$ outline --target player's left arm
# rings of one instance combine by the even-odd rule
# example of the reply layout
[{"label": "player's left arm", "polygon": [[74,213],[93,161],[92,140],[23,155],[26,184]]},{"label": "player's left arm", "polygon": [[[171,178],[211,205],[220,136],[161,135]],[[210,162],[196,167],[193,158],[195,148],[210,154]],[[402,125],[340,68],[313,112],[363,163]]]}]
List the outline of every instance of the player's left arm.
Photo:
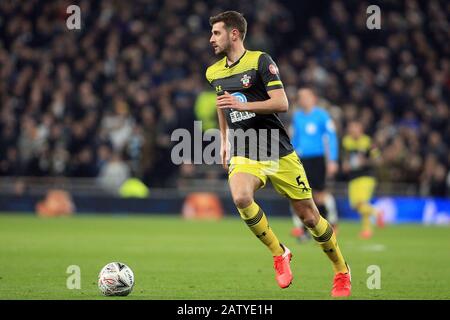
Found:
[{"label": "player's left arm", "polygon": [[231,108],[240,111],[247,111],[262,114],[267,114],[283,112],[287,112],[289,103],[280,78],[278,68],[275,63],[269,55],[265,53],[260,55],[258,62],[258,71],[261,76],[266,91],[269,97],[269,99],[262,101],[248,102],[244,103],[239,101],[227,92],[218,100],[218,108]]},{"label": "player's left arm", "polygon": [[338,169],[338,162],[339,150],[338,139],[335,125],[333,119],[327,114],[329,113],[324,113],[324,133],[327,143],[327,175],[331,177],[337,173]]}]

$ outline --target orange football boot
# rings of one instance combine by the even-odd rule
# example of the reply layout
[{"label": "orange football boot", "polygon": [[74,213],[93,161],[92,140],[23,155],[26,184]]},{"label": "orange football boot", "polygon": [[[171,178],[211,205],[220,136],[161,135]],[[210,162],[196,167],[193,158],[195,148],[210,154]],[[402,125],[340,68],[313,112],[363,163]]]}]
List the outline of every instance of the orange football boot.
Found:
[{"label": "orange football boot", "polygon": [[380,210],[380,211],[377,212],[376,219],[376,223],[379,228],[381,228],[385,227],[385,225],[384,212]]},{"label": "orange football boot", "polygon": [[364,230],[360,232],[359,237],[363,239],[369,239],[373,236],[373,232],[370,230]]},{"label": "orange football boot", "polygon": [[304,234],[304,230],[301,228],[297,227],[293,227],[291,230],[291,236],[296,237],[294,238],[298,238],[300,237]]},{"label": "orange football boot", "polygon": [[351,294],[351,274],[350,267],[346,264],[348,271],[347,273],[337,273],[334,278],[333,283],[331,294],[332,297],[349,297]]},{"label": "orange football boot", "polygon": [[287,288],[292,282],[293,277],[290,266],[290,262],[292,257],[292,255],[289,249],[283,245],[281,245],[285,251],[282,255],[274,256],[274,267],[276,274],[275,278],[278,284],[281,288]]}]

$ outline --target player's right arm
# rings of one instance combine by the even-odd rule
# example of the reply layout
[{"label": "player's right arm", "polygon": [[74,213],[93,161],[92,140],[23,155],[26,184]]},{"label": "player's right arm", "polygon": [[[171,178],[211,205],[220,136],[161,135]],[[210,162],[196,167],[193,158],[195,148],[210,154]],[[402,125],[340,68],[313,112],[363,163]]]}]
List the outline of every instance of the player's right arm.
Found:
[{"label": "player's right arm", "polygon": [[338,151],[339,153],[338,140],[335,125],[332,119],[325,110],[323,114],[324,136],[326,137],[327,171],[327,176],[332,177],[337,173],[338,169]]},{"label": "player's right arm", "polygon": [[[221,138],[221,149],[220,153],[221,157],[222,165],[225,169],[228,169],[228,161],[230,149],[227,135],[228,131],[228,127],[225,115],[224,116],[224,111],[219,108],[217,108],[218,121],[219,125],[220,132]],[[212,82],[213,78],[209,67],[206,72],[206,78],[209,84],[213,87]],[[216,98],[216,107],[218,104],[218,97],[224,94],[220,90]],[[216,91],[217,93],[217,88]]]},{"label": "player's right arm", "polygon": [[217,109],[218,119],[221,137],[221,148],[220,155],[221,153],[222,166],[226,169],[228,169],[229,147],[229,144],[227,134],[228,130],[227,122],[224,114],[223,113],[224,111],[220,109]]}]

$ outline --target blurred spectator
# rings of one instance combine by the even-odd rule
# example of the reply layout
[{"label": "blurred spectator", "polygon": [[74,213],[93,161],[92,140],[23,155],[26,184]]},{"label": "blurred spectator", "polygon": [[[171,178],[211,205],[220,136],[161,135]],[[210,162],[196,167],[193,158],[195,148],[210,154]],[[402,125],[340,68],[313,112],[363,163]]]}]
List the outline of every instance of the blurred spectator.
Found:
[{"label": "blurred spectator", "polygon": [[102,167],[99,173],[98,179],[101,186],[112,193],[116,194],[119,192],[120,188],[125,181],[131,176],[130,170],[119,154],[113,153],[111,157],[107,163]]},{"label": "blurred spectator", "polygon": [[96,177],[98,172],[94,160],[93,150],[89,147],[85,147],[78,153],[73,165],[73,166],[70,170],[70,176],[75,177],[84,177],[82,178]]}]

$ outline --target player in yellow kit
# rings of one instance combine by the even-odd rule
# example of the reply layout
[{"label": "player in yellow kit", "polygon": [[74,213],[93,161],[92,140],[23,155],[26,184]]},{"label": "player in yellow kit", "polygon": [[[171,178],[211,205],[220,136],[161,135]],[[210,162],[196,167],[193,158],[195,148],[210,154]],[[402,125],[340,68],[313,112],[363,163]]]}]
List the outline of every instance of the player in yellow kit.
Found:
[{"label": "player in yellow kit", "polygon": [[[296,213],[331,261],[335,274],[332,292],[333,297],[349,296],[351,292],[351,281],[350,270],[343,257],[332,228],[326,219],[322,217],[312,199],[311,189],[301,162],[294,150],[284,127],[277,113],[288,111],[288,102],[276,64],[268,54],[263,52],[246,50],[243,44],[247,28],[247,22],[239,12],[227,11],[210,18],[212,33],[210,41],[216,55],[222,58],[207,69],[206,78],[217,93],[217,105],[222,144],[221,153],[223,166],[229,169],[229,183],[233,200],[242,218],[254,234],[270,251],[273,257],[276,279],[280,288],[286,288],[291,284],[293,277],[290,267],[291,251],[281,243],[270,226],[265,213],[254,200],[254,193],[265,185],[269,178],[276,190],[289,199]],[[252,133],[256,133],[257,141],[245,138],[248,134],[251,138]]]},{"label": "player in yellow kit", "polygon": [[370,203],[376,186],[376,180],[374,176],[373,169],[374,164],[379,160],[379,150],[373,145],[370,137],[364,134],[362,124],[357,121],[353,121],[348,124],[348,133],[343,139],[343,171],[348,174],[350,179],[348,188],[349,200],[351,207],[361,215],[362,223],[362,229],[359,237],[366,239],[372,236],[371,216],[376,217],[378,227],[384,226],[383,216],[381,211],[377,211]]}]

